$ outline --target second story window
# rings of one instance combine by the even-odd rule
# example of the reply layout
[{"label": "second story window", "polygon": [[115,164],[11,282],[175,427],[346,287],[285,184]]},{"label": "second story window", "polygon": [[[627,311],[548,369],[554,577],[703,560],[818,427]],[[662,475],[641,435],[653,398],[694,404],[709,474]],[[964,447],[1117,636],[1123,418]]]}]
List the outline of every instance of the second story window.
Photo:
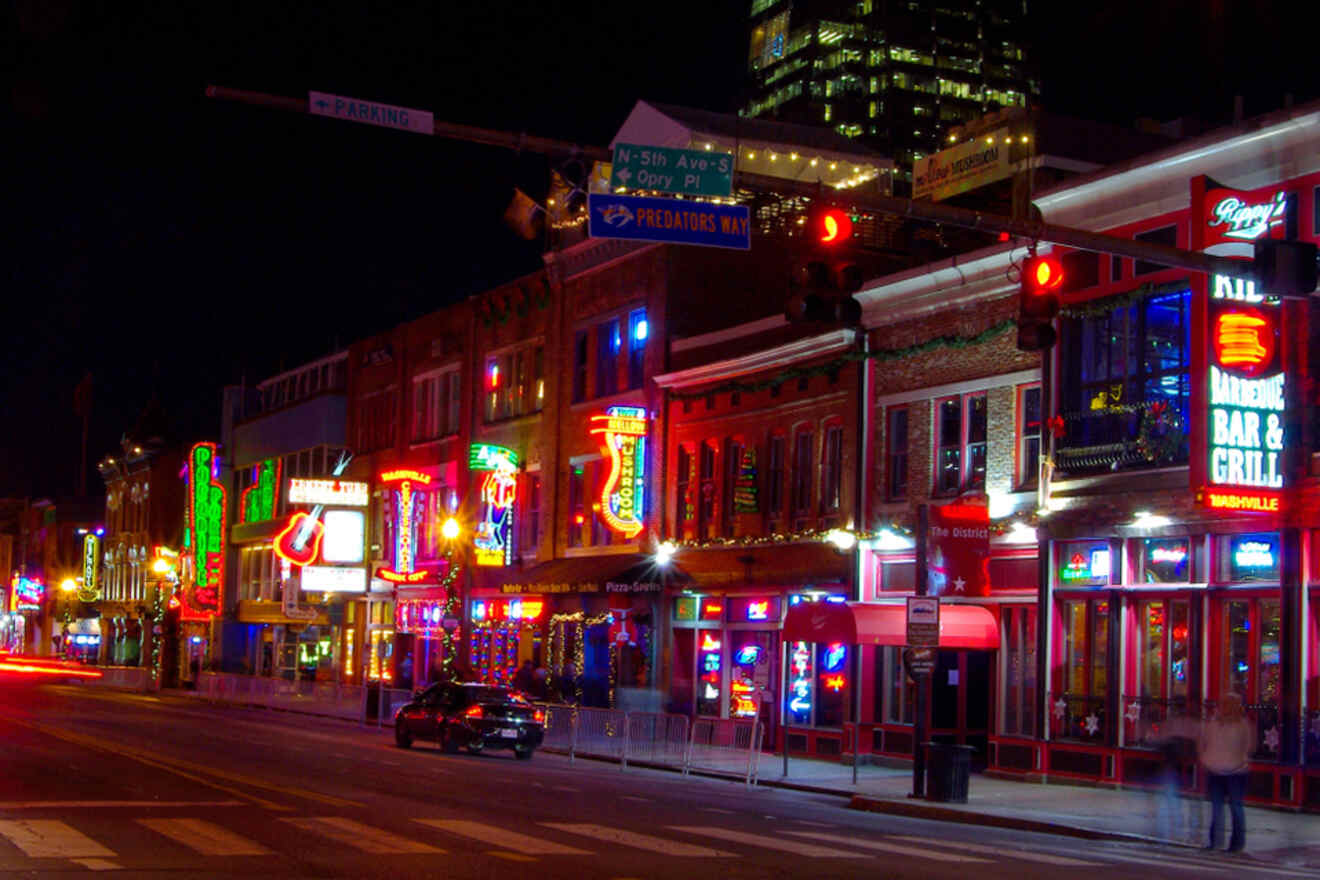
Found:
[{"label": "second story window", "polygon": [[544,368],[543,345],[530,345],[489,357],[486,363],[486,390],[485,421],[492,422],[541,411],[544,401]]},{"label": "second story window", "polygon": [[628,355],[628,389],[636,389],[642,386],[644,378],[644,359],[647,340],[649,336],[649,326],[646,309],[635,309],[629,314]]},{"label": "second story window", "polygon": [[459,432],[459,411],[461,400],[459,389],[459,371],[455,369],[435,375],[420,377],[413,382],[413,420],[410,442],[417,443],[436,439]]},{"label": "second story window", "polygon": [[387,390],[366,395],[359,399],[358,436],[356,446],[359,451],[371,451],[395,445],[395,404],[396,394],[394,390]]},{"label": "second story window", "polygon": [[620,334],[620,322],[616,319],[603,322],[596,326],[596,379],[595,396],[600,397],[609,396],[617,393],[619,389],[619,357],[622,345]]},{"label": "second story window", "polygon": [[1034,487],[1038,484],[1041,445],[1041,388],[1037,385],[1020,388],[1019,395],[1019,422],[1017,438],[1018,446],[1018,486],[1026,488]]},{"label": "second story window", "polygon": [[892,501],[906,499],[908,490],[908,460],[909,456],[908,419],[908,409],[904,407],[892,407],[887,411],[886,456],[886,499]]},{"label": "second story window", "polygon": [[574,465],[569,468],[568,497],[569,518],[567,536],[567,547],[580,547],[584,545],[584,535],[586,524],[586,479],[583,465]]},{"label": "second story window", "polygon": [[675,478],[676,496],[676,520],[677,524],[676,535],[680,540],[688,537],[688,530],[695,516],[694,500],[692,495],[693,457],[688,447],[680,444],[677,451],[677,462]]},{"label": "second story window", "polygon": [[715,474],[715,462],[716,454],[714,444],[708,441],[702,443],[700,451],[699,472],[700,481],[698,507],[698,535],[702,538],[713,537],[716,493]]},{"label": "second story window", "polygon": [[722,531],[725,536],[733,536],[735,519],[734,496],[744,447],[738,440],[730,439],[725,441],[722,479],[721,504]]},{"label": "second story window", "polygon": [[781,434],[771,435],[768,444],[767,459],[766,511],[772,524],[777,524],[782,518],[784,510],[785,450],[785,437]]},{"label": "second story window", "polygon": [[956,494],[963,491],[983,488],[985,483],[987,431],[987,399],[985,393],[941,399],[936,406],[936,492],[940,494]]},{"label": "second story window", "polygon": [[821,509],[826,512],[834,512],[840,508],[843,470],[842,464],[843,428],[838,424],[831,424],[825,428],[823,452],[823,462],[821,492]]},{"label": "second story window", "polygon": [[812,453],[813,434],[810,429],[800,429],[793,436],[792,481],[791,504],[795,520],[804,520],[811,514],[812,490],[812,472],[814,465]]},{"label": "second story window", "polygon": [[523,549],[532,555],[537,555],[540,536],[540,521],[542,501],[542,482],[540,473],[530,473],[525,476],[524,487],[524,494],[522,503],[523,511]]}]

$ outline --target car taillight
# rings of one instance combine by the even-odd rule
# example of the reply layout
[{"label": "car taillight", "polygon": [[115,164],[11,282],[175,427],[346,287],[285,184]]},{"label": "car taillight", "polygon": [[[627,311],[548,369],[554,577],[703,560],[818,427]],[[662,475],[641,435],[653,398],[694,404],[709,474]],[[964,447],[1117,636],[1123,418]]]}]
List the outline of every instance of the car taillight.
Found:
[{"label": "car taillight", "polygon": [[472,705],[464,713],[466,717],[479,719],[483,717],[483,710],[481,705]]},{"label": "car taillight", "polygon": [[545,715],[544,711],[540,710],[536,710],[533,714],[533,721],[537,723],[543,723],[544,721]]}]

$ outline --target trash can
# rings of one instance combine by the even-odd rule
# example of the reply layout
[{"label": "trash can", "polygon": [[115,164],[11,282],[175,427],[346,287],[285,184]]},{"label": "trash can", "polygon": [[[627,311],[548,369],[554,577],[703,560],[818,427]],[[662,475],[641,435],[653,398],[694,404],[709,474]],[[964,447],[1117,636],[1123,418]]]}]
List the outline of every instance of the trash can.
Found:
[{"label": "trash can", "polygon": [[379,711],[381,699],[381,686],[380,682],[376,682],[367,684],[366,693],[365,715],[367,720],[376,720],[379,716]]},{"label": "trash can", "polygon": [[959,803],[967,803],[970,768],[970,758],[975,748],[971,746],[929,742],[925,744],[927,751],[926,778],[926,798],[932,801]]}]

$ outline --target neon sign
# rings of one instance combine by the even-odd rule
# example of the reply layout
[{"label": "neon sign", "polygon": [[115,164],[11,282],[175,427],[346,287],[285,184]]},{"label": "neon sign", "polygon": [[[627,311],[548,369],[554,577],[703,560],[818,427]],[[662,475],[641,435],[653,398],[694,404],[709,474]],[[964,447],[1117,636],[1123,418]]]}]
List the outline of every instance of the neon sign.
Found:
[{"label": "neon sign", "polygon": [[825,687],[834,692],[840,692],[846,683],[845,675],[839,674],[832,674],[823,677],[823,683]]},{"label": "neon sign", "polygon": [[78,591],[78,599],[83,602],[95,602],[99,597],[99,567],[101,548],[100,538],[95,533],[89,533],[84,537],[83,560],[83,582]]},{"label": "neon sign", "polygon": [[513,547],[514,506],[516,499],[518,458],[515,452],[504,447],[481,443],[470,446],[469,470],[487,472],[480,487],[481,519],[477,526],[474,539],[476,564],[487,566],[506,566],[512,563]]},{"label": "neon sign", "polygon": [[750,601],[747,606],[746,616],[748,620],[762,621],[768,619],[769,611],[769,600]]},{"label": "neon sign", "polygon": [[1242,510],[1261,512],[1278,512],[1280,508],[1280,496],[1256,493],[1242,492],[1217,492],[1207,491],[1200,496],[1204,504],[1211,509]]},{"label": "neon sign", "polygon": [[347,507],[364,507],[368,505],[369,488],[367,482],[330,479],[292,478],[289,483],[288,500],[290,504],[308,504]]},{"label": "neon sign", "polygon": [[1275,564],[1274,547],[1269,541],[1245,540],[1237,544],[1234,553],[1234,560],[1236,565],[1241,568],[1273,568]]},{"label": "neon sign", "polygon": [[1187,556],[1187,550],[1185,546],[1155,546],[1151,552],[1151,561],[1155,563],[1170,564],[1178,565],[1185,561]]},{"label": "neon sign", "polygon": [[600,502],[594,506],[608,527],[630,539],[643,530],[642,514],[645,509],[645,445],[647,429],[646,411],[643,407],[615,406],[607,409],[605,415],[592,416],[591,421],[597,426],[590,428],[590,433],[603,435],[603,446],[611,461],[611,470],[602,488]]},{"label": "neon sign", "polygon": [[790,686],[790,699],[788,707],[794,721],[801,722],[809,721],[812,705],[811,652],[806,642],[794,642],[791,654],[791,668],[794,678]]},{"label": "neon sign", "polygon": [[756,645],[746,645],[739,650],[735,661],[737,665],[748,666],[755,665],[759,662],[763,652],[762,646]]},{"label": "neon sign", "polygon": [[416,568],[415,551],[419,509],[414,492],[414,482],[429,486],[432,476],[410,469],[395,469],[379,474],[379,481],[386,484],[397,484],[392,492],[394,501],[393,522],[394,539],[392,568],[382,567],[375,572],[377,577],[396,584],[415,584],[426,580],[430,573]]},{"label": "neon sign", "polygon": [[1070,583],[1105,580],[1110,576],[1111,566],[1110,551],[1108,547],[1094,547],[1084,550],[1075,550],[1068,554],[1068,560],[1060,571],[1060,579]]},{"label": "neon sign", "polygon": [[276,514],[277,488],[280,484],[282,459],[276,458],[264,460],[252,467],[253,484],[240,493],[239,510],[240,522],[244,523],[266,521],[274,518]]},{"label": "neon sign", "polygon": [[1242,198],[1235,190],[1216,189],[1208,192],[1206,199],[1211,206],[1207,216],[1208,237],[1216,237],[1220,240],[1252,241],[1269,233],[1273,236],[1282,234],[1288,206],[1288,198],[1286,192],[1276,192],[1264,202],[1252,203]]},{"label": "neon sign", "polygon": [[11,584],[10,611],[39,610],[45,594],[45,587],[41,580],[15,575]]},{"label": "neon sign", "polygon": [[221,614],[227,535],[227,508],[225,487],[218,481],[219,461],[217,446],[213,441],[194,444],[189,454],[186,472],[187,495],[185,509],[184,553],[191,558],[191,564],[183,567],[187,573],[180,596],[180,618],[186,620],[207,620]]},{"label": "neon sign", "polygon": [[[1231,282],[1215,276],[1210,298],[1209,393],[1208,455],[1209,467],[1208,482],[1214,487],[1277,490],[1283,488],[1282,455],[1285,439],[1284,423],[1286,378],[1277,344],[1279,317],[1278,304],[1256,294],[1253,283]],[[1277,509],[1277,501],[1257,496],[1255,501],[1216,496],[1204,500],[1212,507],[1246,510]]]},{"label": "neon sign", "polygon": [[716,652],[720,650],[721,646],[721,640],[712,637],[709,632],[703,632],[703,638],[700,650],[704,652]]},{"label": "neon sign", "polygon": [[846,658],[847,647],[841,643],[832,643],[827,648],[824,662],[824,666],[827,671],[834,671],[841,668]]},{"label": "neon sign", "polygon": [[755,685],[746,681],[738,680],[731,682],[731,691],[732,705],[730,713],[733,717],[744,718],[754,717],[758,710],[757,704],[754,698],[755,690]]}]

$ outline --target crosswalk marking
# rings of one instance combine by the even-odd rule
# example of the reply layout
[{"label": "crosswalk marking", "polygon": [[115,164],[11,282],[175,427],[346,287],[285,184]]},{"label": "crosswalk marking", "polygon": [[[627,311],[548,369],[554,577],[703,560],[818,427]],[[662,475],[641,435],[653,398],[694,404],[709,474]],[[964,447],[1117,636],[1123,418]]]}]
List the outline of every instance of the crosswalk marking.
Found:
[{"label": "crosswalk marking", "polygon": [[727,841],[788,852],[811,858],[866,858],[862,853],[842,851],[817,845],[759,835],[727,829],[699,826],[669,826],[674,830],[696,835],[708,836]]},{"label": "crosswalk marking", "polygon": [[115,862],[106,859],[92,858],[82,858],[80,859],[71,859],[72,862],[88,870],[94,871],[113,870],[122,870],[123,866]]},{"label": "crosswalk marking", "polygon": [[735,854],[702,846],[670,840],[607,826],[585,823],[542,823],[545,827],[593,838],[610,843],[623,845],[671,856],[688,857],[731,857]]},{"label": "crosswalk marking", "polygon": [[416,819],[416,822],[460,836],[477,840],[506,850],[525,855],[593,855],[591,852],[477,822],[462,820]]},{"label": "crosswalk marking", "polygon": [[965,863],[986,863],[990,860],[912,846],[890,843],[881,840],[854,838],[840,835],[818,832],[788,831],[791,835],[816,839],[866,849],[924,858],[939,861]]},{"label": "crosswalk marking", "polygon": [[1164,865],[1176,865],[1180,867],[1195,867],[1201,870],[1214,871],[1237,871],[1240,866],[1216,865],[1182,859],[1171,858],[1167,853],[1142,857],[1135,854],[1121,854],[1113,852],[1104,852],[1103,857],[1110,860],[1117,860],[1122,862],[1149,865],[1155,860]]},{"label": "crosswalk marking", "polygon": [[1000,846],[981,845],[949,840],[935,840],[913,836],[893,835],[885,839],[900,840],[927,846],[940,846],[1006,858],[1039,862],[1056,865],[1078,867],[1098,867],[1101,863],[1045,853],[1021,850],[1013,851]]},{"label": "crosswalk marking", "polygon": [[87,837],[62,821],[56,820],[12,820],[0,822],[0,834],[32,858],[114,858],[117,854]]},{"label": "crosswalk marking", "polygon": [[281,820],[301,829],[313,832],[369,853],[378,854],[432,854],[446,852],[441,849],[377,828],[343,817],[319,817],[315,818],[285,818]]},{"label": "crosswalk marking", "polygon": [[272,852],[265,847],[213,823],[195,818],[150,818],[136,820],[141,824],[204,855],[225,856],[254,855],[265,855]]}]

